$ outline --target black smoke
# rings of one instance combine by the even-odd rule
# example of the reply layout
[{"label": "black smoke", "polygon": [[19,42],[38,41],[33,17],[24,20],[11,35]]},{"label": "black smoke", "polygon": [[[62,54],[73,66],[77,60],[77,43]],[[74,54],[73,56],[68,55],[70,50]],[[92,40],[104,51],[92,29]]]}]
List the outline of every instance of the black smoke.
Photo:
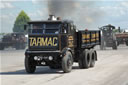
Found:
[{"label": "black smoke", "polygon": [[48,13],[51,14],[62,17],[68,16],[72,15],[75,11],[77,7],[76,5],[77,5],[75,1],[73,0],[66,0],[68,1],[62,0],[48,0]]},{"label": "black smoke", "polygon": [[96,4],[100,2],[93,1],[83,0],[85,1],[77,0],[49,0],[47,1],[48,7],[48,14],[50,14],[61,17],[64,19],[68,19],[73,20],[78,28],[79,29],[83,29],[88,28],[97,29],[98,25],[99,27],[100,21],[104,15],[104,11],[97,7]]}]

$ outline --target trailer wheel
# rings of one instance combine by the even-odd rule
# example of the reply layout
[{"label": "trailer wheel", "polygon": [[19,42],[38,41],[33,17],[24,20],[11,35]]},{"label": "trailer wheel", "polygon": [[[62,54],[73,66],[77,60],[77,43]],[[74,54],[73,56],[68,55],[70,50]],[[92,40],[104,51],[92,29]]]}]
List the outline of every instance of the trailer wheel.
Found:
[{"label": "trailer wheel", "polygon": [[90,67],[94,67],[95,66],[96,56],[95,51],[93,49],[90,53],[91,57]]},{"label": "trailer wheel", "polygon": [[111,47],[115,50],[117,50],[117,44],[115,40],[113,43],[113,47]]},{"label": "trailer wheel", "polygon": [[117,46],[121,45],[120,44],[118,40],[117,42]]},{"label": "trailer wheel", "polygon": [[36,65],[34,60],[33,57],[27,56],[25,56],[25,69],[27,73],[34,73],[36,69]]},{"label": "trailer wheel", "polygon": [[106,50],[106,42],[104,41],[102,41],[100,47],[101,50]]},{"label": "trailer wheel", "polygon": [[0,50],[4,50],[4,46],[1,45],[0,48]]},{"label": "trailer wheel", "polygon": [[83,54],[79,60],[79,67],[82,69],[89,68],[90,66],[90,59],[91,61],[90,56],[90,51],[89,50],[85,50],[84,49]]},{"label": "trailer wheel", "polygon": [[105,50],[106,48],[106,41],[105,41],[103,36],[102,35],[101,40],[100,50]]},{"label": "trailer wheel", "polygon": [[104,49],[104,45],[102,41],[101,43],[100,48],[102,51]]},{"label": "trailer wheel", "polygon": [[71,52],[67,51],[65,55],[62,59],[62,70],[65,72],[63,73],[67,73],[71,71],[72,69],[73,60]]},{"label": "trailer wheel", "polygon": [[128,39],[126,42],[126,46],[128,46]]}]

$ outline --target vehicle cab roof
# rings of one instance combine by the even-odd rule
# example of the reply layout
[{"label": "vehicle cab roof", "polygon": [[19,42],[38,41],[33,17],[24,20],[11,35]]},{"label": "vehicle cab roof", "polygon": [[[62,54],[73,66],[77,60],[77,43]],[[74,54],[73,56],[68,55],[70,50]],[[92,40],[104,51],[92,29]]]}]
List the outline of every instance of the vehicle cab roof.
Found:
[{"label": "vehicle cab roof", "polygon": [[28,24],[41,23],[73,23],[73,21],[65,20],[47,20],[45,21],[29,21]]},{"label": "vehicle cab roof", "polygon": [[102,27],[110,27],[115,28],[115,26],[114,26],[110,24]]}]

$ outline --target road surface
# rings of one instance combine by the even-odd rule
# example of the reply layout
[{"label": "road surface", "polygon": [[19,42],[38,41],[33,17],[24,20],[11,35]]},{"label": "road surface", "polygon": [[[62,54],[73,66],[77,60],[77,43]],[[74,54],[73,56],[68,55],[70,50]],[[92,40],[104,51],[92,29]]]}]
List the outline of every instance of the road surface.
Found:
[{"label": "road surface", "polygon": [[24,50],[20,50],[16,51],[15,49],[5,49],[4,51],[0,51],[1,66],[0,69],[0,81],[1,85],[128,85],[128,47],[122,45],[118,47],[118,50],[113,50],[110,48],[109,48],[106,50],[102,51],[98,49],[97,51],[98,55],[98,62],[97,60],[96,65],[94,68],[86,69],[79,69],[78,65],[76,62],[73,66],[73,68],[72,72],[66,74],[61,71],[63,70],[52,70],[48,68],[50,67],[38,67],[35,73],[36,74],[28,74],[25,72],[24,65]]}]

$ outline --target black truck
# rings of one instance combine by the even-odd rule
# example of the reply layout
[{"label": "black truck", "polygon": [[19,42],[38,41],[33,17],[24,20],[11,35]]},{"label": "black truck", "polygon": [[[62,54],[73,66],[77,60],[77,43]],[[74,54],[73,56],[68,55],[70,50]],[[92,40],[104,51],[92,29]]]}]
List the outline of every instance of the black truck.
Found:
[{"label": "black truck", "polygon": [[16,48],[17,50],[21,49],[25,49],[26,41],[26,39],[24,33],[9,33],[5,35],[1,38],[0,45],[0,50],[5,50],[3,49],[9,47]]},{"label": "black truck", "polygon": [[107,46],[108,47],[112,47],[112,49],[116,50],[117,48],[117,40],[114,32],[115,28],[116,27],[110,24],[109,25],[103,26],[99,28],[101,31],[101,43],[100,48],[101,50],[105,50]]},{"label": "black truck", "polygon": [[28,22],[28,25],[25,25],[25,29],[28,28],[28,49],[26,49],[25,54],[25,68],[27,73],[34,73],[36,69],[36,66],[48,66],[52,69],[55,69],[62,68],[62,70],[66,73],[70,72],[72,69],[73,62],[78,62],[81,69],[92,67],[94,67],[95,63],[95,62],[97,59],[97,53],[94,49],[95,46],[100,44],[100,31],[96,30],[89,31],[85,30],[80,30],[78,31],[72,21],[65,20],[61,20],[59,19],[55,20],[51,19],[55,16],[51,16],[48,20],[44,21],[32,21]]}]

